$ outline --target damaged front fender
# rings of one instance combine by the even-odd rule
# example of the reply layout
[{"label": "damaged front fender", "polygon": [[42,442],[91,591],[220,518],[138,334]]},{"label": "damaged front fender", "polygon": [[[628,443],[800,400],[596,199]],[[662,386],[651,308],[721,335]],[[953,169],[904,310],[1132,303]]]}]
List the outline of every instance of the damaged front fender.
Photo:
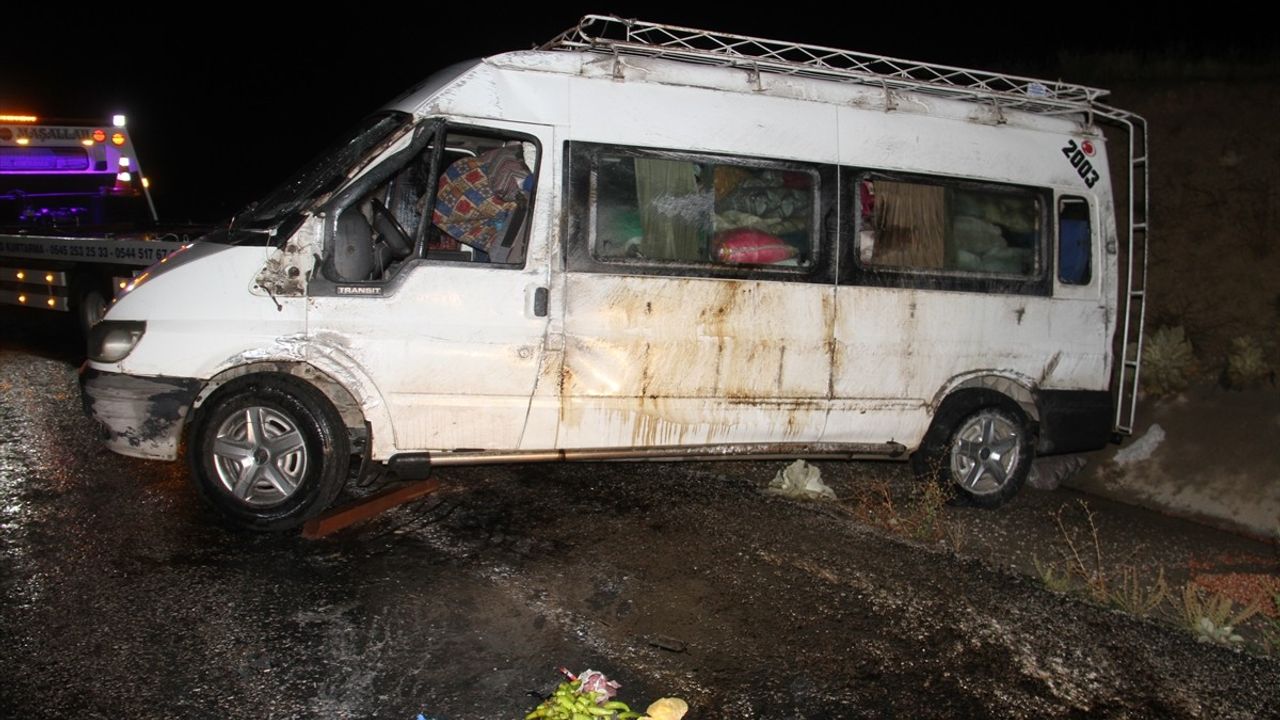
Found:
[{"label": "damaged front fender", "polygon": [[82,398],[87,414],[101,426],[106,447],[123,455],[147,459],[176,460],[180,436],[194,399],[200,387],[200,382],[194,378],[156,377],[139,377],[96,370],[86,366],[81,370],[80,379]]}]

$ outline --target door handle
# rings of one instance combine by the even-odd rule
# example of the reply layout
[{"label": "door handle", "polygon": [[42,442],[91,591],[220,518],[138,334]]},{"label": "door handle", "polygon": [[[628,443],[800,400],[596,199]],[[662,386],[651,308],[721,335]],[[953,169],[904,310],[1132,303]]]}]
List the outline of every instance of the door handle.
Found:
[{"label": "door handle", "polygon": [[546,317],[548,313],[549,290],[545,287],[537,287],[534,292],[533,303],[533,313],[535,317]]}]

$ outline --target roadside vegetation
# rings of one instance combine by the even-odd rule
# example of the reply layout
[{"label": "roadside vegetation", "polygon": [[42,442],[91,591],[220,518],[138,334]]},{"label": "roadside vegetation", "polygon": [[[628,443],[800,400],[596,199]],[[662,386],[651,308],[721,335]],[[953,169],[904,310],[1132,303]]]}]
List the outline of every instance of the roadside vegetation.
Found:
[{"label": "roadside vegetation", "polygon": [[[1215,568],[1195,566],[1187,580],[1171,585],[1166,568],[1139,563],[1135,553],[1126,558],[1108,553],[1093,510],[1085,501],[1061,505],[1046,521],[1056,527],[1055,541],[1049,548],[1048,557],[1032,559],[1037,579],[1051,592],[1070,595],[1137,617],[1148,618],[1181,628],[1202,642],[1225,646],[1273,657],[1280,657],[1280,573],[1210,573]],[[967,553],[962,527],[950,518],[951,494],[938,482],[914,483],[907,488],[882,478],[859,483],[850,496],[840,498],[840,506],[858,522],[911,542],[938,547],[961,556]],[[1273,564],[1280,568],[1280,527],[1276,528],[1277,556]]]},{"label": "roadside vegetation", "polygon": [[1182,628],[1202,642],[1238,647],[1264,655],[1280,656],[1280,578],[1273,574],[1257,573],[1194,574],[1178,588],[1171,588],[1166,579],[1166,568],[1138,567],[1131,559],[1110,557],[1105,553],[1093,510],[1083,501],[1061,506],[1052,518],[1058,530],[1057,557],[1035,562],[1040,581],[1051,591],[1077,595],[1128,614],[1165,621]]}]

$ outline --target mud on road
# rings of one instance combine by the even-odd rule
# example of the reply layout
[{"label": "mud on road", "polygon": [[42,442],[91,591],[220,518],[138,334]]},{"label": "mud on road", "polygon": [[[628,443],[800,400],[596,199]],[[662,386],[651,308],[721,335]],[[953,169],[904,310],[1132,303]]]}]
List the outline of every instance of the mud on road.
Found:
[{"label": "mud on road", "polygon": [[[662,694],[687,698],[694,718],[1013,717],[1266,717],[1280,707],[1280,663],[1200,642],[1185,633],[1047,591],[1032,579],[1001,569],[1003,558],[1031,552],[1044,524],[1028,509],[1072,499],[1028,490],[999,512],[946,509],[968,532],[971,557],[895,538],[858,522],[837,506],[782,499],[760,491],[782,463],[544,465],[441,470],[445,490],[324,541],[247,535],[223,528],[200,506],[181,465],[134,461],[100,450],[80,409],[73,363],[59,352],[34,352],[8,341],[0,351],[0,718],[413,718],[419,712],[452,719],[521,717],[557,684],[556,667],[595,668],[624,683],[621,698],[642,705]],[[899,474],[899,465],[822,463],[826,480],[844,497],[871,477]]]}]

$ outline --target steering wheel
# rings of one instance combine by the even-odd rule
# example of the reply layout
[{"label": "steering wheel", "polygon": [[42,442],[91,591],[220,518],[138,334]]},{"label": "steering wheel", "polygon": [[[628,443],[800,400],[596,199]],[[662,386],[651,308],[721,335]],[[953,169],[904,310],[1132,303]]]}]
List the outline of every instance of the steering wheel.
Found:
[{"label": "steering wheel", "polygon": [[373,226],[381,238],[390,248],[397,257],[405,257],[412,252],[412,245],[408,233],[380,199],[374,198],[370,203],[373,216]]}]

